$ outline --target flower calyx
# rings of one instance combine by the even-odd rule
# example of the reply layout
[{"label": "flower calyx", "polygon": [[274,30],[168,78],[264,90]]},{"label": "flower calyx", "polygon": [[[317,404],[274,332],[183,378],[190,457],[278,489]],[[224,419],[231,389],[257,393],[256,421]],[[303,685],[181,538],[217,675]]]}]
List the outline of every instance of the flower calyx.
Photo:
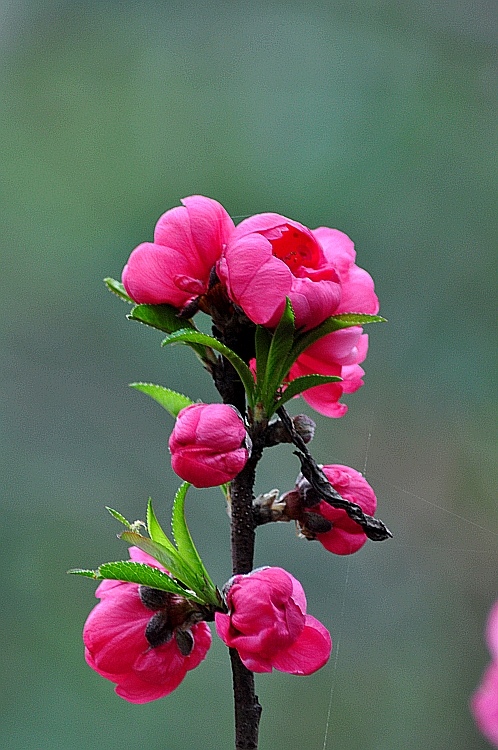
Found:
[{"label": "flower calyx", "polygon": [[214,607],[198,604],[178,595],[168,592],[141,585],[139,589],[140,600],[145,607],[154,612],[145,629],[145,637],[151,648],[155,648],[169,642],[174,636],[182,656],[189,656],[194,646],[194,637],[192,633],[192,626],[204,621],[214,621]]}]

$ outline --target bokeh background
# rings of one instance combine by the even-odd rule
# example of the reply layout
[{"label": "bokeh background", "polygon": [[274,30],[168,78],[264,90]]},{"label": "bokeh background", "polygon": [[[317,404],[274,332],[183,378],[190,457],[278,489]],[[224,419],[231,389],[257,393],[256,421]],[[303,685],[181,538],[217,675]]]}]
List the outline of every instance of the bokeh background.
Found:
[{"label": "bokeh background", "polygon": [[[310,610],[330,628],[336,645],[331,662],[316,675],[305,679],[278,674],[258,676],[257,687],[263,707],[260,750],[305,747],[310,750],[464,750],[487,747],[475,729],[466,705],[488,659],[482,635],[487,610],[498,595],[494,380],[496,335],[493,299],[495,284],[495,136],[496,32],[493,0],[415,0],[215,2],[0,1],[1,314],[2,612],[1,705],[2,746],[11,750],[114,749],[137,746],[165,750],[187,747],[209,750],[232,747],[232,701],[226,648],[216,641],[206,661],[169,698],[144,706],[130,706],[84,664],[80,630],[94,602],[92,581],[67,576],[65,570],[127,556],[115,522],[103,508],[110,504],[132,519],[142,517],[149,494],[166,525],[176,484],[165,448],[173,422],[156,404],[126,386],[136,380],[157,382],[206,400],[216,393],[189,349],[160,349],[161,334],[125,320],[127,306],[104,290],[103,276],[118,277],[132,247],[151,238],[157,216],[194,192],[217,198],[236,219],[261,211],[277,211],[312,226],[334,226],[348,233],[356,243],[359,263],[373,274],[388,325],[372,327],[365,388],[348,398],[350,411],[341,421],[317,417],[316,458],[324,463],[342,462],[364,471],[379,495],[379,515],[395,533],[392,542],[369,544],[351,559],[335,558],[316,545],[297,539],[290,524],[262,528],[258,534],[257,564],[282,564],[305,584]],[[222,584],[230,574],[227,517],[218,491],[191,492],[187,506],[192,532],[215,580]],[[258,476],[258,491],[290,488],[299,467],[289,447],[280,446],[265,458]]]}]

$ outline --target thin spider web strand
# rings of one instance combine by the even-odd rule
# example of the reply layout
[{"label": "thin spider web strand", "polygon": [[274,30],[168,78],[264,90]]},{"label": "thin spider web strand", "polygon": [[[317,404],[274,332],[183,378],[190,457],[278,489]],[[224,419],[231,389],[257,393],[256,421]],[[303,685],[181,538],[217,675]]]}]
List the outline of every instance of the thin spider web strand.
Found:
[{"label": "thin spider web strand", "polygon": [[338,635],[334,640],[334,658],[331,676],[331,683],[324,735],[322,750],[327,750],[328,734],[330,724],[333,698],[337,681],[337,673],[339,653],[343,627],[346,598],[348,587],[351,564],[351,556],[349,556],[344,581],[341,605],[339,620]]}]

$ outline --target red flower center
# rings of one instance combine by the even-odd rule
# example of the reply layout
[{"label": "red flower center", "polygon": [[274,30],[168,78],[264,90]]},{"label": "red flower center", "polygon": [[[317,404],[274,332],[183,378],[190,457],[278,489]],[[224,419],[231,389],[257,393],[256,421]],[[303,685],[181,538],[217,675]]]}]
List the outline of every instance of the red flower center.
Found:
[{"label": "red flower center", "polygon": [[312,239],[307,237],[296,229],[288,226],[283,232],[281,237],[275,240],[271,240],[273,255],[283,261],[294,274],[300,267],[315,268],[319,265],[321,259],[319,249]]}]

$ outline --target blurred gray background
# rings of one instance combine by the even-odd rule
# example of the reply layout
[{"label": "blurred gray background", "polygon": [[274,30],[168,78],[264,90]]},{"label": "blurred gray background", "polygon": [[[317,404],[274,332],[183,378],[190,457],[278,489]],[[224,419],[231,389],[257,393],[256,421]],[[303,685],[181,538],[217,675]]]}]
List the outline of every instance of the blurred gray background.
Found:
[{"label": "blurred gray background", "polygon": [[[176,485],[166,450],[172,421],[156,404],[126,386],[136,380],[157,382],[206,400],[216,393],[189,349],[160,349],[160,334],[126,320],[127,306],[104,290],[103,276],[119,276],[132,248],[151,237],[157,217],[189,193],[217,198],[234,217],[274,210],[314,227],[325,224],[345,231],[355,240],[359,263],[373,274],[387,325],[372,327],[365,387],[347,399],[351,410],[341,421],[317,417],[316,458],[324,463],[345,463],[365,472],[378,494],[379,514],[395,534],[392,542],[369,544],[352,558],[337,558],[298,538],[289,524],[259,530],[256,563],[283,565],[304,583],[310,611],[332,631],[335,648],[330,664],[311,678],[274,674],[256,678],[262,705],[261,750],[305,747],[310,750],[464,750],[488,747],[475,730],[466,705],[488,659],[482,636],[486,612],[498,594],[497,553],[495,350],[495,137],[496,33],[493,0],[286,2],[0,1],[0,108],[2,292],[1,358],[2,420],[2,744],[10,750],[39,750],[141,747],[158,750],[231,748],[233,735],[230,675],[225,645],[216,641],[207,659],[169,698],[143,706],[128,705],[84,663],[80,629],[95,602],[93,582],[65,575],[70,566],[92,567],[127,554],[106,504],[132,518],[142,517],[149,494],[166,526]],[[193,535],[215,580],[221,585],[230,575],[227,520],[220,493],[191,491],[187,507]],[[264,457],[256,489],[290,489],[299,466],[289,447],[281,446]],[[296,400],[291,411],[312,411]]]}]

